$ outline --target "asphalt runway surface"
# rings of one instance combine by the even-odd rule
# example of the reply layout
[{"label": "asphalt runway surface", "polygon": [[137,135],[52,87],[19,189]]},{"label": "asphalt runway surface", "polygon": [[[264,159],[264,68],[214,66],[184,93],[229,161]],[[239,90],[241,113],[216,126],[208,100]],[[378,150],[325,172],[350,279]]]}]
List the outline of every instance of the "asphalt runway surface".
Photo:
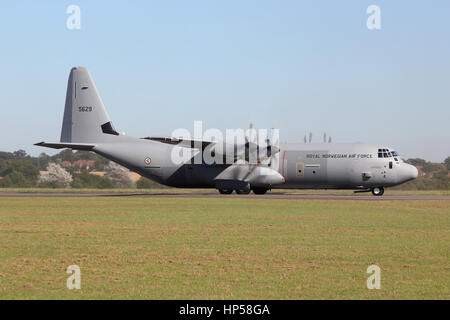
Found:
[{"label": "asphalt runway surface", "polygon": [[372,200],[376,201],[385,200],[450,200],[450,196],[436,195],[392,195],[374,196],[370,194],[364,195],[359,194],[351,195],[342,195],[310,194],[286,194],[274,192],[263,195],[247,194],[249,195],[236,195],[238,194],[227,195],[208,193],[157,193],[153,194],[139,193],[12,193],[5,192],[7,193],[0,193],[0,198],[3,197],[145,197],[152,198],[152,197],[175,198],[212,198],[235,199],[240,199],[244,198],[253,199],[276,199],[299,200]]}]

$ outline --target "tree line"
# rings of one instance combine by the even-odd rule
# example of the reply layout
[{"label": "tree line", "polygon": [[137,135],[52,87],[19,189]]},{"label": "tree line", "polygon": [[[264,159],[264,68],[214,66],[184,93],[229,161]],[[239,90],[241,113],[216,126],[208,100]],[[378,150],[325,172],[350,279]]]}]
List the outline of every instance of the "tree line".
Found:
[{"label": "tree line", "polygon": [[[28,188],[32,187],[53,188],[97,188],[101,189],[120,188],[164,188],[164,186],[145,178],[141,178],[136,182],[130,177],[129,170],[94,153],[85,151],[78,151],[74,152],[70,149],[66,149],[53,156],[42,153],[37,157],[30,156],[23,150],[11,152],[0,152],[0,188]],[[86,162],[90,166],[85,166]]]}]

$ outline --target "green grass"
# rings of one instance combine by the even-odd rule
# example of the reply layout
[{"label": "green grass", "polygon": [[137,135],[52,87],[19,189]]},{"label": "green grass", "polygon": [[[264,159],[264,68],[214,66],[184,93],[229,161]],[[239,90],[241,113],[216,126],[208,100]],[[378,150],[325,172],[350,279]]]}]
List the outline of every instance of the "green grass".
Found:
[{"label": "green grass", "polygon": [[[125,298],[132,299],[380,299],[386,298],[403,299],[450,299],[450,201],[346,201],[250,199],[152,198],[103,197],[97,198],[0,198],[0,299],[95,299]],[[81,266],[82,290],[67,290],[66,285],[66,267],[73,264]],[[381,267],[381,290],[367,290],[366,285],[366,269],[371,263]]]}]

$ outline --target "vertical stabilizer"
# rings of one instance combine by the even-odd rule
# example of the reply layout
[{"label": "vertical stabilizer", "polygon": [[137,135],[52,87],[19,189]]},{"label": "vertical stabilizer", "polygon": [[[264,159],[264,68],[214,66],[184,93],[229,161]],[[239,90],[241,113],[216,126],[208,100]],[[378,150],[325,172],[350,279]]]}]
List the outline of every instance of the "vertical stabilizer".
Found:
[{"label": "vertical stabilizer", "polygon": [[98,93],[94,83],[87,69],[83,67],[74,67],[71,70],[68,82],[66,97],[65,108],[60,141],[72,143],[87,143],[104,142],[109,141],[119,134],[115,130]]}]

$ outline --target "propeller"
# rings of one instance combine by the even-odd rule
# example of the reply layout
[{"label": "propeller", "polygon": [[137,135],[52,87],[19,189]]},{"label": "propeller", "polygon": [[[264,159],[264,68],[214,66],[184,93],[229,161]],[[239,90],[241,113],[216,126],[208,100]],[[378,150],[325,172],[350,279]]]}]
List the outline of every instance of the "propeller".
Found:
[{"label": "propeller", "polygon": [[[258,140],[258,137],[253,128],[253,122],[250,122],[249,125],[248,133],[245,137],[245,161],[250,162],[250,160],[256,160],[257,163],[258,161],[258,157],[259,145],[257,144]],[[253,156],[255,156],[254,152],[255,150],[253,149],[256,149],[256,157]],[[250,156],[252,156],[252,159],[250,159]],[[255,141],[256,138],[256,143]]]},{"label": "propeller", "polygon": [[312,131],[310,131],[309,136],[309,143],[311,143],[313,134],[312,135]]},{"label": "propeller", "polygon": [[256,179],[258,176],[261,180],[261,175],[265,176],[266,175],[270,178],[269,176],[274,174],[279,175],[278,171],[280,154],[280,147],[279,130],[273,127],[265,133],[261,132],[262,137],[259,137],[260,132],[256,132],[253,128],[253,123],[250,123],[249,130],[245,137],[245,158],[239,157],[238,158],[247,162],[242,166],[248,170],[239,179],[245,181],[249,181],[249,179]]},{"label": "propeller", "polygon": [[279,165],[280,149],[280,143],[279,130],[272,127],[271,130],[271,139],[272,141],[269,140],[270,144],[268,142],[268,150],[270,145],[270,156],[268,151],[267,156],[270,160],[269,162],[269,166],[274,167],[277,169]]},{"label": "propeller", "polygon": [[266,143],[266,154],[267,158],[270,158],[272,154],[272,147],[271,142],[268,136],[267,136],[265,141]]},{"label": "propeller", "polygon": [[[253,127],[253,123],[250,123],[248,133],[245,137],[245,161],[254,164],[260,164],[263,160],[269,167],[271,164],[273,156],[277,154],[280,150],[279,145],[279,136],[278,131],[273,127],[269,130],[267,130],[263,137],[259,137],[260,132],[255,130]],[[259,142],[264,142],[263,145]],[[267,133],[270,132],[270,135]]]}]

